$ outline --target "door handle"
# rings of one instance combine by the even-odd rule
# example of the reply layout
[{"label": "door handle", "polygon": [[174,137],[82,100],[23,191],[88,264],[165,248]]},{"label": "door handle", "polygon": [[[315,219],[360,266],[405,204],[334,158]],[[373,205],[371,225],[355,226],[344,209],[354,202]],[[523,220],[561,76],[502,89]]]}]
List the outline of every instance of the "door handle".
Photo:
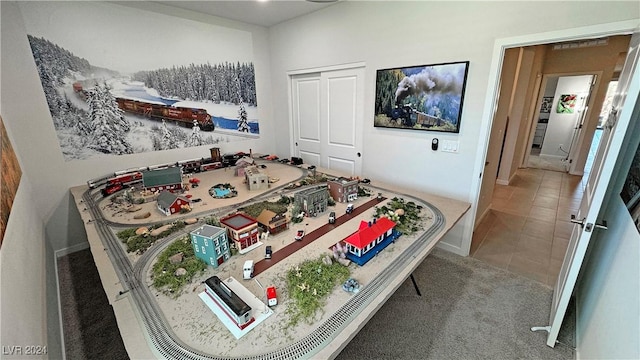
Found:
[{"label": "door handle", "polygon": [[590,232],[595,228],[606,230],[608,229],[607,222],[606,220],[603,220],[602,223],[586,223],[585,225],[586,218],[579,220],[575,219],[577,218],[572,213],[570,222],[577,224],[578,224],[583,228],[584,228],[586,232]]},{"label": "door handle", "polygon": [[581,220],[577,220],[575,215],[573,213],[571,216],[570,222],[575,224],[579,224],[583,229],[585,225],[585,222],[586,218],[582,218]]}]

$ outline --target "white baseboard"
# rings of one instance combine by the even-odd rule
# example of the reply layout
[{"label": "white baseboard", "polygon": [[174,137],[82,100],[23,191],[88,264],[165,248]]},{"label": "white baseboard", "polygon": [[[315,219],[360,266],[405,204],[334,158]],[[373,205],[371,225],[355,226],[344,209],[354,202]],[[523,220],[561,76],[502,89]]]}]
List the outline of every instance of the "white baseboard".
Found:
[{"label": "white baseboard", "polygon": [[55,255],[56,259],[57,259],[63,256],[79,251],[89,248],[89,244],[88,242],[85,242],[78,244],[62,249],[56,250]]},{"label": "white baseboard", "polygon": [[496,184],[508,186],[506,185],[509,185],[509,181],[508,180],[496,179]]},{"label": "white baseboard", "polygon": [[566,158],[566,155],[556,155],[540,154],[539,157],[542,158],[553,160],[562,160]]},{"label": "white baseboard", "polygon": [[464,256],[464,257],[468,256],[462,249],[462,248],[454,246],[450,244],[444,242],[440,242],[435,246],[437,247],[444,250],[448,251],[460,256]]}]

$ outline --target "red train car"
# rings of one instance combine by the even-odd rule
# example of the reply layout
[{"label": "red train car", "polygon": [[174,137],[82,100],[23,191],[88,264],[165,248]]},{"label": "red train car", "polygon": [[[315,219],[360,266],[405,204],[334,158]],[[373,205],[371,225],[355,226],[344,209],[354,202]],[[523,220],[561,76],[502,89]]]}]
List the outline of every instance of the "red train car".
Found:
[{"label": "red train car", "polygon": [[116,185],[114,184],[129,185],[141,181],[142,181],[142,173],[138,171],[134,172],[126,173],[115,176],[111,178],[107,179],[107,186]]},{"label": "red train car", "polygon": [[193,120],[197,121],[201,129],[205,131],[213,131],[215,128],[210,116],[205,109],[180,107],[175,107],[162,104],[154,104],[135,100],[120,98],[116,98],[119,108],[125,111],[151,118],[156,118],[176,121],[184,126],[189,127],[193,124]]}]

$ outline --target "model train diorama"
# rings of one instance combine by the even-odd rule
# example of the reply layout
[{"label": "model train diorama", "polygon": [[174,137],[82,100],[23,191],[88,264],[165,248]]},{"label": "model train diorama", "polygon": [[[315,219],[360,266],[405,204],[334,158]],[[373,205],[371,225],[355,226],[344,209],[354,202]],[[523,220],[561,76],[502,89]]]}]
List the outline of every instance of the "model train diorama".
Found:
[{"label": "model train diorama", "polygon": [[106,196],[110,195],[126,187],[131,186],[142,181],[143,177],[143,171],[149,171],[169,168],[170,167],[180,167],[183,174],[187,174],[198,173],[212,170],[235,165],[240,158],[249,154],[242,152],[236,152],[218,156],[206,157],[149,166],[145,167],[122,170],[105,176],[90,180],[86,183],[91,189],[105,185],[105,189],[102,189],[102,194]]},{"label": "model train diorama", "polygon": [[445,121],[437,117],[429,115],[423,112],[416,110],[409,106],[397,106],[391,110],[390,115],[392,119],[402,124],[402,125],[412,127],[416,125],[419,125],[423,127],[428,127],[439,126],[444,125]]},{"label": "model train diorama", "polygon": [[[149,118],[161,119],[174,121],[182,126],[189,127],[193,126],[194,119],[203,131],[214,131],[215,127],[210,116],[205,109],[174,106],[170,104],[146,102],[141,100],[119,97],[115,98],[119,108],[124,111]],[[73,90],[85,99],[89,90],[85,90],[81,82],[75,82],[73,85]]]}]

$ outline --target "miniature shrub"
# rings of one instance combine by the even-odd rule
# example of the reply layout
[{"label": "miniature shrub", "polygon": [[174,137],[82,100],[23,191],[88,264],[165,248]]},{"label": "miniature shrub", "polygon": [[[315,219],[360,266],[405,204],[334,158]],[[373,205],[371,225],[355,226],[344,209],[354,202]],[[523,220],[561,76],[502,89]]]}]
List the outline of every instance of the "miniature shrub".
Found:
[{"label": "miniature shrub", "polygon": [[[160,291],[166,294],[173,294],[173,296],[177,296],[185,285],[189,284],[194,277],[206,269],[207,265],[202,261],[196,257],[192,246],[188,236],[180,238],[167,247],[158,257],[157,261],[153,266],[152,272],[153,286]],[[183,261],[177,264],[171,264],[169,258],[178,253],[183,253]],[[175,273],[178,268],[184,268],[188,274],[181,276],[176,276]]]},{"label": "miniature shrub", "polygon": [[264,209],[269,210],[277,214],[281,214],[287,212],[287,205],[279,202],[281,201],[272,202],[266,201],[256,203],[239,209],[247,214],[253,218],[257,218]]},{"label": "miniature shrub", "polygon": [[131,228],[123,230],[120,231],[116,234],[119,239],[121,239],[121,241],[125,242],[131,237],[136,235],[136,229],[134,228]]},{"label": "miniature shrub", "polygon": [[286,280],[288,293],[293,302],[292,306],[288,306],[287,313],[290,315],[289,324],[294,326],[301,320],[311,324],[318,310],[324,306],[327,296],[332,292],[336,285],[340,284],[349,278],[350,272],[349,268],[335,262],[330,265],[323,264],[322,256],[315,260],[310,260],[306,261],[287,272]]}]

